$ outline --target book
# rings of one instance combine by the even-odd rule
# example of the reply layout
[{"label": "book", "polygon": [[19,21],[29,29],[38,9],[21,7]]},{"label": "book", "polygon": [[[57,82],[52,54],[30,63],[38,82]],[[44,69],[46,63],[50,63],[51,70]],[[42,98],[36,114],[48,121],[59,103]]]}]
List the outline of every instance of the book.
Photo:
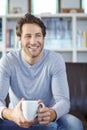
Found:
[{"label": "book", "polygon": [[2,41],[2,19],[0,17],[0,41]]}]

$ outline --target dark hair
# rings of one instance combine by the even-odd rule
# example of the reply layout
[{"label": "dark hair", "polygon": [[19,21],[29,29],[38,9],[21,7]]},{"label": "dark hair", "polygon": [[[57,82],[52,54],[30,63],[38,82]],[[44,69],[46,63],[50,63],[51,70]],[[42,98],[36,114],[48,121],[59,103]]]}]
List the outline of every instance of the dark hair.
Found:
[{"label": "dark hair", "polygon": [[41,27],[43,36],[45,37],[46,33],[46,28],[44,24],[40,19],[40,18],[34,16],[34,15],[28,13],[23,16],[25,17],[20,18],[17,23],[16,28],[16,32],[17,36],[19,36],[20,38],[22,31],[22,27],[25,23],[29,23],[33,24],[34,23]]}]

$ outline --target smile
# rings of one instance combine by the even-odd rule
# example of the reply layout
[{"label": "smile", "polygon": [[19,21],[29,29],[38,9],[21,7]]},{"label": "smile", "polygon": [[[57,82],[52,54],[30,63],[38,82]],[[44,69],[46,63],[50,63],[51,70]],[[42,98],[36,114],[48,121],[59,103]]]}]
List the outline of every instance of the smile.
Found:
[{"label": "smile", "polygon": [[34,46],[36,47],[29,47],[32,49],[38,48],[38,46]]},{"label": "smile", "polygon": [[32,49],[36,49],[40,46],[29,46],[28,48]]}]

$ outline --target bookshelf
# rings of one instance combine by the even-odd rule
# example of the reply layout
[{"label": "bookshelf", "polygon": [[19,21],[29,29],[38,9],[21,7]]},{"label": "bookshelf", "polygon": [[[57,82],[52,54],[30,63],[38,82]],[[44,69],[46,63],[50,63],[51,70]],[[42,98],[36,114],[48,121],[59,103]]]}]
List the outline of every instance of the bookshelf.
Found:
[{"label": "bookshelf", "polygon": [[[51,15],[49,18],[49,15],[43,16],[42,15],[43,22],[45,17],[45,19],[51,18],[55,20],[56,17],[58,23],[59,19],[61,24],[62,21],[64,23],[62,23],[64,27],[62,27],[63,34],[62,35],[62,39],[59,35],[58,37],[57,30],[56,33],[54,33],[54,35],[57,34],[57,39],[55,36],[52,40],[52,36],[51,39],[47,41],[49,42],[47,43],[50,43],[44,46],[48,49],[49,49],[53,50],[62,54],[66,62],[87,62],[87,57],[86,59],[87,55],[87,14],[79,13],[62,13],[55,15]],[[55,27],[54,31],[55,29],[56,31],[56,28],[58,28],[59,31],[60,29],[58,27]],[[51,43],[52,41],[52,45],[50,45]],[[60,24],[59,27],[61,26]],[[61,35],[61,30],[60,32]],[[54,24],[56,25],[56,23]],[[49,32],[49,29],[48,30]]]},{"label": "bookshelf", "polygon": [[5,53],[5,28],[6,30],[5,25],[6,19],[5,21],[5,16],[0,16],[0,59],[4,54],[5,56],[6,51]]},{"label": "bookshelf", "polygon": [[[52,50],[60,53],[63,55],[65,62],[87,62],[87,14],[79,13],[60,13],[58,14],[45,14],[37,15],[38,17],[42,17],[41,18],[46,26],[47,26],[47,35],[45,39],[45,43],[44,48]],[[18,44],[16,35],[15,34],[15,29],[16,23],[18,19],[19,18],[23,16],[25,14],[8,14],[4,16],[0,16],[0,19],[2,19],[2,41],[0,41],[0,57],[2,53],[2,56],[6,54],[7,52],[15,49],[20,48],[19,44]],[[11,41],[9,44],[9,36]]]}]

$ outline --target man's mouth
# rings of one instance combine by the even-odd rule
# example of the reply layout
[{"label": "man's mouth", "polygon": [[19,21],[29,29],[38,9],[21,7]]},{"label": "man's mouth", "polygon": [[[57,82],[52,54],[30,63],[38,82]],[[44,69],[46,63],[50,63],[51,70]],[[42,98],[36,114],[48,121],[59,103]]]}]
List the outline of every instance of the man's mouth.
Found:
[{"label": "man's mouth", "polygon": [[35,46],[29,46],[27,47],[31,50],[35,50],[39,48],[39,46],[37,45]]},{"label": "man's mouth", "polygon": [[28,48],[32,49],[36,49],[40,46],[31,46]]}]

